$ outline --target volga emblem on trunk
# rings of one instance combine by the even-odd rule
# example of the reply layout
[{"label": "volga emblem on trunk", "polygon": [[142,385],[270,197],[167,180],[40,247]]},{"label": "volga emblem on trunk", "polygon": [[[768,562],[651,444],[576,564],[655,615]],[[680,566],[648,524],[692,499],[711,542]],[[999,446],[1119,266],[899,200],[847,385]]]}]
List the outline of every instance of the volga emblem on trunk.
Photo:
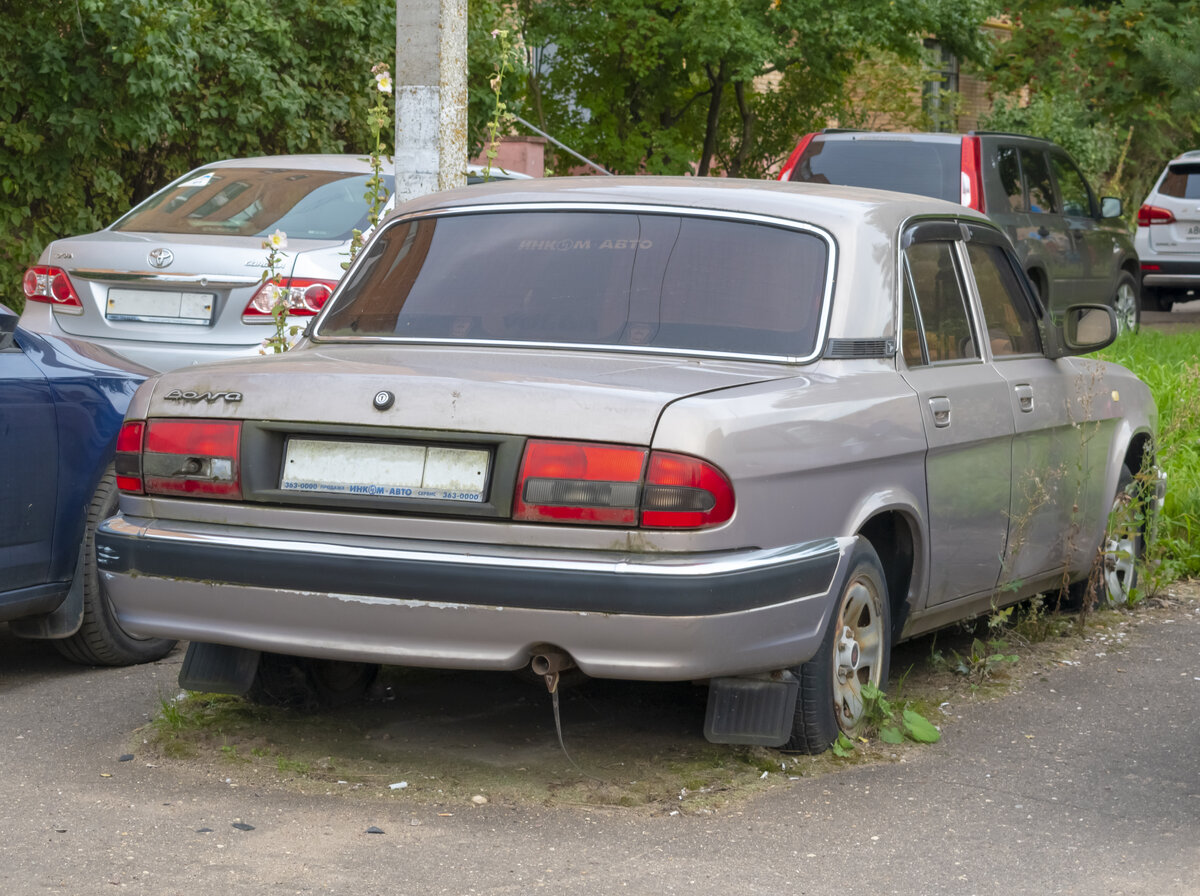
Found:
[{"label": "volga emblem on trunk", "polygon": [[220,400],[228,402],[240,402],[243,397],[242,393],[234,391],[210,391],[200,392],[175,389],[165,395],[164,400],[172,401],[195,402],[204,401],[210,403]]}]

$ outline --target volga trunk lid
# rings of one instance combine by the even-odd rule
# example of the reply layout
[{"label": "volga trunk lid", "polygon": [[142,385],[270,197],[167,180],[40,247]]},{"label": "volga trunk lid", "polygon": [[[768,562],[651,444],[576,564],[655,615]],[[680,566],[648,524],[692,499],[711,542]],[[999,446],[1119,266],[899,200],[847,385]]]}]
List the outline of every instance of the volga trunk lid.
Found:
[{"label": "volga trunk lid", "polygon": [[[668,357],[570,351],[421,346],[354,346],[311,346],[285,355],[187,368],[164,375],[140,395],[130,415],[179,416],[377,426],[649,444],[662,408],[681,397],[795,375],[786,365],[704,361]],[[382,391],[392,392],[395,401],[385,410],[377,410],[373,399]]]}]

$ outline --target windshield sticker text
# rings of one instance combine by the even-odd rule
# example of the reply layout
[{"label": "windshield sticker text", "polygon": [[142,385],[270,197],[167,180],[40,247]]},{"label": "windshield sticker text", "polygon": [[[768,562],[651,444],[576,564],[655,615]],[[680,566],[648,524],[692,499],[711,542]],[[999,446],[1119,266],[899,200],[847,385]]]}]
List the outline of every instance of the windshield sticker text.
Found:
[{"label": "windshield sticker text", "polygon": [[[593,240],[579,240],[562,239],[558,240],[524,240],[519,243],[518,250],[541,250],[558,251],[589,250],[593,248]],[[594,248],[601,250],[651,249],[654,241],[642,239],[605,239]]]}]

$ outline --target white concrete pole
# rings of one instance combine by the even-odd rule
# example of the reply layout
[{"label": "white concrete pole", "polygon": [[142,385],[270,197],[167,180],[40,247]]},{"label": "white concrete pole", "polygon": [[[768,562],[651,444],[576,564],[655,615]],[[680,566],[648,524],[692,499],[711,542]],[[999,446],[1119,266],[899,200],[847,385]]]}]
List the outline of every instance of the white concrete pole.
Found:
[{"label": "white concrete pole", "polygon": [[397,50],[395,72],[395,177],[397,202],[465,184],[467,160],[467,0],[397,0]]}]

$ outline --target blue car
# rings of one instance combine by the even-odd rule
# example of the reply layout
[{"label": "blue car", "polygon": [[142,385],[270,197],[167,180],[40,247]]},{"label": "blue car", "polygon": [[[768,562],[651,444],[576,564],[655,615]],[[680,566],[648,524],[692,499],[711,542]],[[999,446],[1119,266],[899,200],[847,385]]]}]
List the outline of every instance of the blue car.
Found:
[{"label": "blue car", "polygon": [[149,371],[92,344],[40,336],[17,327],[18,315],[0,304],[0,617],[19,638],[50,639],[66,658],[87,665],[124,665],[156,660],[174,648],[175,640],[133,637],[119,626],[96,575],[94,532],[97,523],[116,511],[118,494],[112,464],[118,430],[131,397]]}]

